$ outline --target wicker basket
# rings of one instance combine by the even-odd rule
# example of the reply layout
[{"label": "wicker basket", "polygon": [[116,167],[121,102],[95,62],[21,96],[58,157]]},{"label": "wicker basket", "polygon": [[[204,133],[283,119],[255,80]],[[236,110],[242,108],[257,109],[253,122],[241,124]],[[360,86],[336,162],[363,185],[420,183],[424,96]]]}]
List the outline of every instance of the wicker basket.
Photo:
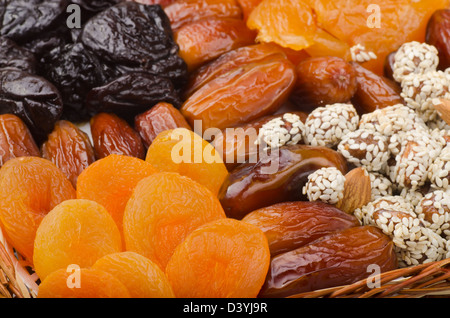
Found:
[{"label": "wicker basket", "polygon": [[[378,288],[369,288],[366,280],[364,279],[350,285],[334,287],[295,295],[289,298],[412,298],[435,297],[446,297],[450,298],[450,259],[443,260],[419,265],[411,267],[398,269],[380,274],[380,283]],[[38,277],[32,270],[29,264],[15,252],[7,242],[0,228],[0,298],[36,298],[38,291]]]}]

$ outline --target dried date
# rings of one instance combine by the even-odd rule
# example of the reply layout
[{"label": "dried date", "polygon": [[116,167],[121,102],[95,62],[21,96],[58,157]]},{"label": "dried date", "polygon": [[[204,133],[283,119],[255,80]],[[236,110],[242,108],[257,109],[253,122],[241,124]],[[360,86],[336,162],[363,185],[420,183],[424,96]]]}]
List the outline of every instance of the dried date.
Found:
[{"label": "dried date", "polygon": [[436,47],[438,51],[439,61],[439,69],[444,70],[450,67],[450,9],[437,10],[437,11],[433,13],[428,22],[426,30],[426,42]]}]

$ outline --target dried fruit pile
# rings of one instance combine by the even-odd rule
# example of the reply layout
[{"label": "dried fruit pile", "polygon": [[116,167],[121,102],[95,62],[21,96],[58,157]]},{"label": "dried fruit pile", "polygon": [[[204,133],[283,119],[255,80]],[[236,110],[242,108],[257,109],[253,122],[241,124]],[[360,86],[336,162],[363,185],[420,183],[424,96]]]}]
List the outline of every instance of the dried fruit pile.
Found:
[{"label": "dried fruit pile", "polygon": [[[217,297],[288,297],[313,290],[349,284],[370,276],[369,266],[376,265],[381,272],[450,258],[450,1],[377,1],[383,17],[380,29],[368,12],[369,0],[340,1],[302,0],[193,0],[141,1],[101,0],[18,0],[1,2],[0,41],[0,228],[8,244],[39,281],[37,297]],[[82,27],[75,30],[66,26],[68,4],[80,6]]]}]

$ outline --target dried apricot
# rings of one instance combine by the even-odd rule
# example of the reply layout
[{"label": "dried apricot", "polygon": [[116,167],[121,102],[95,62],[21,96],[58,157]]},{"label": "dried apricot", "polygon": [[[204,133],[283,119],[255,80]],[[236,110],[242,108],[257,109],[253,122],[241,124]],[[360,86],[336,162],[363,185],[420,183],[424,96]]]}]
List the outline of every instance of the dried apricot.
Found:
[{"label": "dried apricot", "polygon": [[53,132],[49,135],[47,140],[41,145],[42,157],[52,161],[68,178],[74,187],[76,187],[77,179],[80,173],[92,163],[95,161],[95,156],[93,147],[89,139],[88,135],[71,122],[65,120],[61,120],[56,123]]},{"label": "dried apricot", "polygon": [[188,177],[208,188],[214,195],[217,195],[222,184],[228,174],[227,169],[220,155],[213,146],[201,137],[192,131],[184,128],[178,128],[171,130],[167,130],[160,133],[150,146],[147,152],[146,161],[159,170],[166,172],[175,172]]},{"label": "dried apricot", "polygon": [[33,265],[38,276],[42,281],[50,274],[59,269],[65,269],[70,265],[76,265],[83,268],[92,266],[97,260],[105,255],[122,251],[122,245],[120,233],[114,221],[104,207],[94,201],[79,199],[73,199],[64,201],[51,210],[42,220],[36,232],[36,237],[34,242]]},{"label": "dried apricot", "polygon": [[109,273],[120,280],[129,290],[131,297],[136,298],[173,298],[174,294],[171,286],[165,274],[154,262],[143,256],[134,252],[125,251],[104,256],[95,262],[92,268],[100,270]]},{"label": "dried apricot", "polygon": [[85,199],[95,201],[104,206],[111,215],[120,231],[122,233],[122,222],[124,210],[127,202],[134,188],[139,181],[158,171],[152,165],[138,158],[122,155],[109,155],[109,156],[96,161],[83,171],[78,178],[76,192],[78,199]]},{"label": "dried apricot", "polygon": [[80,268],[79,270],[72,272],[65,269],[59,269],[49,275],[43,280],[39,286],[38,298],[130,298],[130,294],[125,285],[112,275],[102,270],[87,268]]},{"label": "dried apricot", "polygon": [[177,297],[183,297],[201,298],[205,297],[214,298],[243,298],[256,297],[264,281],[269,267],[270,255],[267,239],[262,231],[255,226],[241,221],[226,218],[207,223],[193,231],[186,238],[175,250],[166,268],[166,273]]},{"label": "dried apricot", "polygon": [[25,156],[40,156],[40,151],[31,133],[25,124],[18,116],[11,114],[2,114],[0,117],[0,167],[7,161],[10,159]]},{"label": "dried apricot", "polygon": [[33,252],[33,247],[36,231],[44,216],[57,205],[65,200],[72,199],[76,197],[75,189],[65,175],[51,161],[37,157],[21,157],[11,159],[4,164],[0,170],[0,220],[5,233],[13,247],[30,262],[32,262]]},{"label": "dried apricot", "polygon": [[255,32],[248,29],[245,23],[241,19],[231,18],[221,18],[211,17],[198,20],[185,25],[174,32],[174,38],[180,49],[179,54],[186,63],[190,72],[205,63],[210,61],[224,53],[242,46],[254,44],[255,36]]},{"label": "dried apricot", "polygon": [[126,246],[126,250],[136,252],[150,259],[164,270],[166,265],[177,245],[181,243],[190,232],[204,223],[226,217],[218,200],[208,189],[189,178],[172,172],[159,172],[145,178],[138,183],[125,209],[123,221],[123,227]]}]

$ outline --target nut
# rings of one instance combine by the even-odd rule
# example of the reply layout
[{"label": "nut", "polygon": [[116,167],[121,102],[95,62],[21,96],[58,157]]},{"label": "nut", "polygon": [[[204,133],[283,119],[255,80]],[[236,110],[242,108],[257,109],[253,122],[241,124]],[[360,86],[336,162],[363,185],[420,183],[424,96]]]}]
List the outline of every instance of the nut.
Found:
[{"label": "nut", "polygon": [[367,204],[371,201],[371,193],[372,193],[370,176],[367,171],[364,167],[357,167],[348,172],[345,176],[344,190],[342,199],[336,204],[336,207],[347,213],[352,214],[357,209],[361,208]]},{"label": "nut", "polygon": [[440,117],[448,124],[450,124],[450,100],[446,99],[437,99],[437,98],[432,100],[432,104],[434,108],[437,112]]}]

